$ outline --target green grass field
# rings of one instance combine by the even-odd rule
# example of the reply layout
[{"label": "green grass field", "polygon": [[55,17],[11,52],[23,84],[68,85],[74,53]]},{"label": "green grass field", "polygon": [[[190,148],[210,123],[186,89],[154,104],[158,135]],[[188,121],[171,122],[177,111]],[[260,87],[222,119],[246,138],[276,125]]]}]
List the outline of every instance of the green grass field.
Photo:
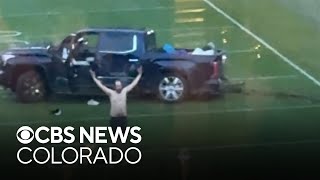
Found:
[{"label": "green grass field", "polygon": [[[246,80],[246,91],[256,93],[238,94],[229,94],[224,97],[205,101],[196,100],[173,105],[164,104],[151,100],[137,100],[129,99],[129,124],[141,126],[143,133],[143,144],[149,149],[164,148],[203,147],[214,150],[225,145],[240,149],[245,143],[254,147],[258,146],[293,143],[294,147],[310,143],[319,148],[320,136],[320,108],[320,63],[318,58],[320,54],[320,24],[317,18],[307,13],[315,10],[310,7],[319,7],[320,3],[315,1],[302,8],[299,0],[288,1],[268,0],[210,0],[206,1],[198,0],[97,0],[93,1],[77,0],[57,0],[53,1],[41,0],[1,0],[0,5],[0,32],[11,31],[20,32],[10,37],[0,36],[0,41],[2,48],[11,41],[27,42],[52,41],[57,42],[70,33],[86,27],[148,27],[157,30],[158,46],[170,42],[179,47],[200,47],[211,41],[229,53],[229,60],[226,70],[228,76],[235,80]],[[107,99],[99,99],[102,103],[96,107],[86,106],[86,98],[62,98],[38,104],[18,104],[13,95],[3,90],[0,94],[0,112],[1,140],[6,141],[15,141],[16,128],[22,125],[40,126],[53,124],[62,126],[69,125],[75,126],[108,125],[107,116],[109,107]],[[228,15],[253,33],[259,40],[239,27],[224,15]],[[50,116],[49,111],[55,108],[60,108],[64,111],[60,117]],[[212,5],[219,7],[223,11],[219,13]],[[289,63],[281,56],[277,52],[288,58]],[[266,47],[264,43],[270,44],[272,50]],[[258,53],[262,58],[257,58]]]}]

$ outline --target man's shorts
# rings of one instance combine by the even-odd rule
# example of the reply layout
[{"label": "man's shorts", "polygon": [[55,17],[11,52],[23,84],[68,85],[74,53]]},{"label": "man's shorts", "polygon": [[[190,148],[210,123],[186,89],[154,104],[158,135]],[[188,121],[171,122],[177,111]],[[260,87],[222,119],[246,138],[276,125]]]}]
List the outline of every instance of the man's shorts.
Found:
[{"label": "man's shorts", "polygon": [[110,126],[112,127],[113,131],[115,131],[117,127],[121,127],[121,128],[124,132],[128,124],[127,123],[127,117],[125,116],[121,116],[119,117],[111,117],[110,122]]}]

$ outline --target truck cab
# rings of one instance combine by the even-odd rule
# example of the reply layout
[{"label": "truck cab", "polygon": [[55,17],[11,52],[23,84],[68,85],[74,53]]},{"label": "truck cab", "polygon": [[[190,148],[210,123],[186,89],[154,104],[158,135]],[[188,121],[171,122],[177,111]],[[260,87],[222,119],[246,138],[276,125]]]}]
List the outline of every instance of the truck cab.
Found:
[{"label": "truck cab", "polygon": [[115,80],[119,79],[126,85],[132,81],[135,75],[135,70],[140,63],[141,56],[142,56],[149,50],[156,48],[155,41],[155,33],[151,30],[114,29],[86,29],[70,35],[63,40],[61,44],[56,47],[51,48],[51,54],[53,54],[52,79],[53,84],[51,86],[55,92],[59,93],[86,94],[96,94],[101,93],[94,83],[89,73],[90,68],[95,69],[98,78],[107,86],[112,88]]}]

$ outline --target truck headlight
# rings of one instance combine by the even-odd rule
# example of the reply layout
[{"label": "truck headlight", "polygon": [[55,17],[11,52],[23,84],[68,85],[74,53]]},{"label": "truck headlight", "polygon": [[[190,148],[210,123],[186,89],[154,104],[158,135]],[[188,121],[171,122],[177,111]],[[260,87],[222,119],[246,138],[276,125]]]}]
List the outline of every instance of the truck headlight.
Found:
[{"label": "truck headlight", "polygon": [[4,54],[1,56],[2,62],[2,66],[6,66],[8,60],[15,57],[14,55],[8,54]]}]

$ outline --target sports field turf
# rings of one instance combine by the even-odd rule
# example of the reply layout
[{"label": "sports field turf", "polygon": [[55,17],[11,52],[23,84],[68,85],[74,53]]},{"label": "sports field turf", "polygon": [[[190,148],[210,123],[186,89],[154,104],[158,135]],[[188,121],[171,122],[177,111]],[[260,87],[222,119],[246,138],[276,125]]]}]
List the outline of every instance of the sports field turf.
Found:
[{"label": "sports field turf", "polygon": [[[280,152],[290,157],[286,152],[304,146],[311,146],[319,149],[320,137],[320,108],[320,64],[319,60],[320,34],[320,21],[308,13],[312,7],[320,7],[320,3],[315,1],[302,8],[298,0],[289,1],[267,0],[152,0],[97,0],[93,1],[77,0],[57,0],[53,1],[43,0],[1,0],[0,5],[0,31],[13,31],[10,37],[0,36],[0,43],[12,41],[23,43],[51,40],[57,42],[70,33],[86,27],[148,27],[156,30],[159,46],[169,41],[179,47],[200,47],[211,41],[228,52],[229,60],[226,71],[228,77],[234,80],[246,80],[246,94],[229,94],[222,98],[218,98],[207,101],[194,100],[172,105],[160,103],[154,100],[145,100],[129,99],[129,124],[141,126],[143,133],[143,143],[149,150],[172,148],[196,148],[203,147],[206,151],[211,150],[220,153],[219,146],[230,151],[235,147],[234,157],[240,157],[237,153],[249,148],[241,157],[249,157],[251,152],[265,152],[257,147],[276,148],[268,152]],[[68,125],[75,126],[106,125],[109,107],[107,99],[99,99],[102,103],[96,107],[90,107],[85,104],[89,98],[69,98],[64,97],[37,104],[20,104],[15,101],[14,96],[3,90],[0,94],[0,112],[1,140],[16,142],[15,135],[17,127],[24,125],[40,126],[53,124],[61,126]],[[49,110],[60,108],[64,111],[60,117],[50,115]],[[195,154],[199,152],[190,150]]]}]

